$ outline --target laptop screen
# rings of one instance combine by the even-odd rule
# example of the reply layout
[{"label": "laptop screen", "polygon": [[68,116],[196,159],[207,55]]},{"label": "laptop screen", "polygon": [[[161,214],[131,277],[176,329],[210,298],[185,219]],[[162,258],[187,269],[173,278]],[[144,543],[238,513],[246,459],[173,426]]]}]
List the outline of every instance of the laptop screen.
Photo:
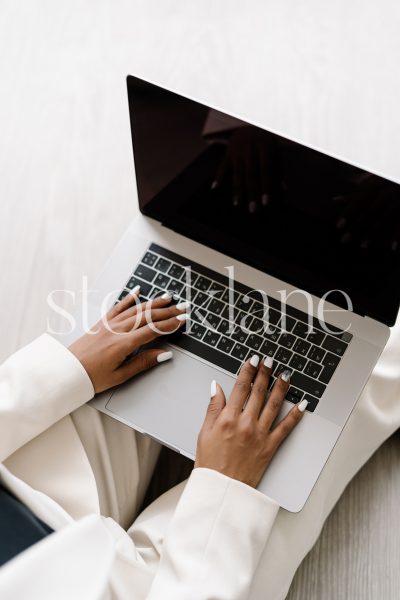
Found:
[{"label": "laptop screen", "polygon": [[129,75],[127,82],[134,157],[140,210],[173,230],[320,297],[328,293],[327,300],[347,309],[349,297],[356,313],[366,315],[389,325],[394,324],[400,301],[399,269],[400,261],[400,185],[191,100]]}]

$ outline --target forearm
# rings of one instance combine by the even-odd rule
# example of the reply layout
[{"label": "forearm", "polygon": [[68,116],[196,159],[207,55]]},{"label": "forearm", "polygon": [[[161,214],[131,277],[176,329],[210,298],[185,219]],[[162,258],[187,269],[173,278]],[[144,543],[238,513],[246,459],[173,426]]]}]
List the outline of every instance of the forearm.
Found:
[{"label": "forearm", "polygon": [[194,469],[172,519],[163,545],[160,564],[147,600],[159,600],[166,597],[176,600],[239,600],[246,597],[261,554],[278,511],[278,505],[262,494],[246,485],[208,469]]},{"label": "forearm", "polygon": [[86,372],[75,356],[49,335],[43,335],[10,357],[0,368],[0,461],[4,460],[16,450],[48,428],[57,421],[88,401],[94,394],[93,386]]}]

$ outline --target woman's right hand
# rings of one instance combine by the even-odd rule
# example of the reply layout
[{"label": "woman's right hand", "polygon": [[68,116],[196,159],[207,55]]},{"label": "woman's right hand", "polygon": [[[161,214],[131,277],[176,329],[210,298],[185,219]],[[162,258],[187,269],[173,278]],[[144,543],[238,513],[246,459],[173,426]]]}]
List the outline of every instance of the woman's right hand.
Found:
[{"label": "woman's right hand", "polygon": [[286,370],[278,378],[266,402],[266,398],[272,369],[272,361],[268,358],[259,364],[259,357],[255,354],[251,359],[245,362],[239,374],[228,402],[221,387],[213,381],[211,387],[211,399],[205,420],[198,439],[195,467],[209,468],[256,488],[279,446],[299,422],[303,416],[308,401],[301,401],[272,429],[273,422],[279,413],[289,386],[290,371]]}]

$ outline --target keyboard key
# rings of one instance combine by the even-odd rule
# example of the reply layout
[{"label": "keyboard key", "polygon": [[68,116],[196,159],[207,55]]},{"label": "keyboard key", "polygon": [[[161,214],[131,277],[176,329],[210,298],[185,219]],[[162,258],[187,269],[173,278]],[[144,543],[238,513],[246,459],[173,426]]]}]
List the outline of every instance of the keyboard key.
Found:
[{"label": "keyboard key", "polygon": [[267,306],[265,306],[260,302],[255,301],[251,309],[251,314],[261,319],[263,319],[267,309]]},{"label": "keyboard key", "polygon": [[236,306],[237,308],[245,311],[246,312],[250,312],[250,307],[252,306],[253,302],[248,296],[242,295],[241,295],[236,302]]},{"label": "keyboard key", "polygon": [[190,267],[186,267],[188,268],[185,268],[183,274],[181,278],[185,285],[193,287],[197,279],[197,274],[192,271]]},{"label": "keyboard key", "polygon": [[249,322],[249,326],[248,326],[251,331],[263,335],[267,325],[264,321],[255,317],[250,321]]},{"label": "keyboard key", "polygon": [[119,297],[118,298],[119,302],[120,301],[129,293],[128,290],[123,290]]},{"label": "keyboard key", "polygon": [[293,386],[290,386],[289,390],[288,390],[292,395],[296,397],[298,401],[302,399],[304,394],[304,392]]},{"label": "keyboard key", "polygon": [[279,326],[283,331],[290,332],[294,327],[296,323],[295,319],[287,315],[282,315],[282,317],[280,321],[279,322]]},{"label": "keyboard key", "polygon": [[201,323],[205,322],[208,314],[206,310],[201,308],[195,307],[193,307],[191,313],[191,319],[195,320]]},{"label": "keyboard key", "polygon": [[183,334],[174,341],[175,345],[198,356],[223,369],[233,374],[237,373],[241,366],[241,362],[235,358],[212,347],[190,336]]},{"label": "keyboard key", "polygon": [[152,287],[151,285],[134,277],[132,277],[129,281],[126,286],[127,288],[132,289],[138,285],[140,285],[141,289],[141,291],[144,295],[148,296]]},{"label": "keyboard key", "polygon": [[321,365],[310,360],[307,364],[304,370],[304,374],[308,375],[313,378],[318,378],[319,375],[322,369],[322,365]]},{"label": "keyboard key", "polygon": [[221,314],[222,317],[227,320],[234,320],[234,310],[232,306],[226,305],[225,306]]},{"label": "keyboard key", "polygon": [[320,381],[328,385],[340,361],[340,358],[328,352],[327,353],[323,361],[323,368],[319,378]]},{"label": "keyboard key", "polygon": [[295,336],[289,333],[283,333],[280,337],[278,343],[282,346],[286,348],[291,348],[295,342],[296,340]]},{"label": "keyboard key", "polygon": [[313,413],[318,404],[318,399],[314,397],[307,394],[304,397],[304,399],[308,401],[309,403],[306,410]]},{"label": "keyboard key", "polygon": [[230,334],[230,329],[231,325],[228,320],[222,319],[221,322],[217,328],[220,333],[225,334],[229,332]]},{"label": "keyboard key", "polygon": [[322,362],[323,359],[326,353],[324,350],[317,346],[312,346],[307,357],[317,362]]},{"label": "keyboard key", "polygon": [[185,270],[184,267],[174,264],[173,263],[168,272],[168,275],[177,279],[180,279],[182,276]]},{"label": "keyboard key", "polygon": [[293,353],[289,350],[285,348],[281,347],[280,346],[275,356],[275,359],[280,362],[284,364],[288,364],[291,358]]},{"label": "keyboard key", "polygon": [[297,340],[293,347],[293,350],[298,353],[304,356],[306,356],[311,346],[311,344],[304,340],[299,340],[301,339]]},{"label": "keyboard key", "polygon": [[348,343],[352,340],[353,336],[351,333],[347,332],[343,332],[339,337],[345,342]]},{"label": "keyboard key", "polygon": [[152,269],[143,264],[139,264],[136,268],[134,272],[134,275],[146,281],[151,282],[153,281],[156,275],[156,272]]},{"label": "keyboard key", "polygon": [[178,281],[174,279],[172,279],[168,285],[168,291],[175,293],[179,295],[182,292],[184,285],[183,283]]},{"label": "keyboard key", "polygon": [[207,330],[207,331],[203,339],[204,341],[212,346],[216,346],[219,341],[221,336],[217,333],[215,331]]},{"label": "keyboard key", "polygon": [[167,289],[169,285],[170,281],[170,278],[163,274],[159,273],[156,277],[153,283],[162,289]]},{"label": "keyboard key", "polygon": [[247,339],[246,343],[248,346],[254,350],[258,351],[261,347],[263,343],[263,338],[255,334],[250,334]]},{"label": "keyboard key", "polygon": [[266,316],[266,321],[274,325],[277,325],[281,318],[281,313],[273,309],[269,309],[269,310]]},{"label": "keyboard key", "polygon": [[199,276],[194,284],[194,287],[204,292],[208,290],[211,284],[211,280],[203,276]]},{"label": "keyboard key", "polygon": [[221,284],[216,282],[212,282],[212,283],[209,290],[210,295],[214,298],[216,298],[220,299],[226,288],[225,286]]},{"label": "keyboard key", "polygon": [[271,341],[276,342],[279,338],[281,333],[279,329],[269,327],[264,333],[264,337]]},{"label": "keyboard key", "polygon": [[238,292],[227,287],[224,292],[221,298],[222,301],[228,304],[230,304],[234,305],[236,301],[237,301],[240,295]]},{"label": "keyboard key", "polygon": [[260,353],[265,356],[268,356],[273,357],[278,347],[274,342],[266,340],[267,341],[264,341],[260,349]]},{"label": "keyboard key", "polygon": [[217,316],[211,313],[207,313],[206,320],[207,324],[211,326],[211,328],[216,330],[221,320],[220,317]]},{"label": "keyboard key", "polygon": [[325,334],[319,331],[315,330],[314,331],[314,332],[308,334],[307,339],[310,343],[317,345],[321,345],[322,342],[325,336]]},{"label": "keyboard key", "polygon": [[307,363],[307,359],[305,357],[295,353],[291,359],[290,364],[290,366],[299,371],[302,371]]},{"label": "keyboard key", "polygon": [[205,327],[196,322],[192,322],[190,328],[189,336],[190,335],[198,339],[201,339],[206,331],[207,331]]},{"label": "keyboard key", "polygon": [[338,355],[339,356],[343,356],[344,353],[347,347],[347,344],[346,344],[340,340],[335,337],[334,337],[327,335],[322,345],[323,347],[324,348]]},{"label": "keyboard key", "polygon": [[164,258],[159,258],[155,266],[156,269],[164,273],[167,273],[171,265],[171,262],[168,260]]},{"label": "keyboard key", "polygon": [[235,343],[231,355],[238,359],[242,362],[245,361],[246,358],[249,353],[249,352],[248,348],[239,343]]},{"label": "keyboard key", "polygon": [[217,346],[220,350],[224,352],[229,353],[234,345],[234,342],[230,339],[224,336],[222,336]]},{"label": "keyboard key", "polygon": [[291,393],[289,389],[285,397],[285,399],[288,401],[294,404],[296,404],[300,401],[299,398]]},{"label": "keyboard key", "polygon": [[298,321],[292,331],[292,333],[304,339],[307,336],[309,327],[308,324]]},{"label": "keyboard key", "polygon": [[242,328],[236,326],[234,330],[231,335],[232,339],[241,343],[245,342],[248,336],[248,333],[244,332]]},{"label": "keyboard key", "polygon": [[326,388],[324,384],[296,371],[293,371],[291,379],[291,383],[295,386],[304,391],[311,394],[317,398],[321,398]]},{"label": "keyboard key", "polygon": [[150,252],[147,252],[143,258],[141,262],[151,267],[157,260],[157,256],[154,254]]},{"label": "keyboard key", "polygon": [[225,307],[224,303],[217,299],[213,298],[210,302],[208,306],[208,310],[218,315],[220,315]]},{"label": "keyboard key", "polygon": [[203,292],[197,292],[193,297],[193,298],[192,302],[197,305],[200,306],[204,306],[209,299],[210,299],[209,295]]}]

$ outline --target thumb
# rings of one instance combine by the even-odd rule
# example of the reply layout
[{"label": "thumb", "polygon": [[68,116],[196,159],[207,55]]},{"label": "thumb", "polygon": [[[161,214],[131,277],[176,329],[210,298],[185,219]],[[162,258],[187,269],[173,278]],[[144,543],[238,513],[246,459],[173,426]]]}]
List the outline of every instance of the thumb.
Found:
[{"label": "thumb", "polygon": [[226,403],[225,395],[220,385],[213,380],[211,384],[211,388],[210,392],[211,396],[206,415],[204,425],[208,426],[212,426],[215,422],[224,408]]},{"label": "thumb", "polygon": [[115,371],[116,380],[116,384],[119,384],[123,383],[137,374],[147,370],[161,363],[171,359],[173,355],[171,351],[167,351],[162,349],[152,349],[141,352],[129,362],[124,364]]}]

